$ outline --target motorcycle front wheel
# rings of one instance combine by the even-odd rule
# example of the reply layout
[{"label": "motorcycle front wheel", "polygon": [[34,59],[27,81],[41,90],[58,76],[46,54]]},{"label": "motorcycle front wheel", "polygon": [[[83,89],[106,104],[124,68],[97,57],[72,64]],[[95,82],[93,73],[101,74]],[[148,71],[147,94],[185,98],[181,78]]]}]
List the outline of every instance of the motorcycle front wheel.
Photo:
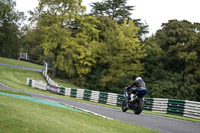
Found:
[{"label": "motorcycle front wheel", "polygon": [[129,109],[127,108],[126,107],[126,101],[125,98],[122,104],[122,111],[125,112]]}]

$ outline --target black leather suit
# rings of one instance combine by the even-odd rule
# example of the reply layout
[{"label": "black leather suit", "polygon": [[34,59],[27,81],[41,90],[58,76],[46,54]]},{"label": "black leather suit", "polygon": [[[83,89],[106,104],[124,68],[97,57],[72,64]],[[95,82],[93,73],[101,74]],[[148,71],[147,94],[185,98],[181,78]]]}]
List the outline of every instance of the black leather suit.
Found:
[{"label": "black leather suit", "polygon": [[[127,89],[129,93],[129,95],[133,93],[136,93],[136,90],[139,89],[146,89],[146,86],[144,81],[140,79],[138,80],[136,80],[127,87]],[[137,88],[132,88],[134,86]]]}]

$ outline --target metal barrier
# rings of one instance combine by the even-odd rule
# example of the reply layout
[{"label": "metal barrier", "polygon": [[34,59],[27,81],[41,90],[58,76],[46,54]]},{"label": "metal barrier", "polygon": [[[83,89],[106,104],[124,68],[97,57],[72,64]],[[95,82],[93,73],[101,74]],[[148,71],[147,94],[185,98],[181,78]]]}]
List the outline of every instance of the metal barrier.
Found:
[{"label": "metal barrier", "polygon": [[200,102],[197,102],[185,100],[185,102],[183,116],[195,118],[200,119]]}]

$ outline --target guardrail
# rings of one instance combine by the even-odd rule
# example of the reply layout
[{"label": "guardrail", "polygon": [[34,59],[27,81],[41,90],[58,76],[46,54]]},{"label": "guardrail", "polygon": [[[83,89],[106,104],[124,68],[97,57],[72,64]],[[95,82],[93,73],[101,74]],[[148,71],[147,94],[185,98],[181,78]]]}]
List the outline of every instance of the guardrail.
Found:
[{"label": "guardrail", "polygon": [[[116,106],[121,106],[124,98],[123,94],[119,94],[106,92],[97,91],[84,89],[68,88],[61,86],[57,84],[43,71],[43,73],[42,73],[46,80],[48,84],[44,83],[45,82],[35,80],[28,78],[27,79],[27,85],[32,86],[30,87],[41,89],[39,90],[44,90],[49,91],[52,93],[58,94],[60,95],[74,97],[78,99],[81,99],[94,102],[106,104]],[[190,117],[200,119],[200,102],[197,102],[185,100],[170,99],[156,98],[144,98],[145,100],[144,110],[148,110],[154,112],[170,114],[183,116],[188,117]]]}]

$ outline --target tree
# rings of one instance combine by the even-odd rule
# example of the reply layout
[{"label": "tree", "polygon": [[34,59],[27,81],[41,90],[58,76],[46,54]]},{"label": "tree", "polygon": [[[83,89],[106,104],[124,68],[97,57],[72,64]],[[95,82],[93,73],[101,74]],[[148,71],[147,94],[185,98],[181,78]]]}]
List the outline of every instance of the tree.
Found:
[{"label": "tree", "polygon": [[[183,51],[183,49],[189,52],[190,50],[191,52],[195,50],[195,49],[192,48],[188,49],[186,48],[195,44],[190,44],[194,41],[196,34],[195,27],[189,22],[185,20],[183,21],[172,20],[167,23],[162,25],[163,27],[163,29],[158,31],[156,34],[157,39],[160,46],[165,52],[166,54],[162,57],[166,59],[165,62],[166,69],[177,71],[177,70],[182,71],[185,69],[185,62],[182,57],[185,55]],[[176,62],[178,61],[179,63]]]},{"label": "tree", "polygon": [[13,57],[13,56],[15,57],[19,54],[20,44],[20,38],[22,35],[20,24],[21,22],[24,18],[23,12],[19,12],[15,10],[16,3],[12,0],[1,0],[0,3],[0,56]]},{"label": "tree", "polygon": [[79,28],[76,32],[76,38],[75,40],[78,45],[77,52],[78,53],[79,53],[77,57],[76,68],[77,72],[80,76],[85,75],[91,71],[91,69],[92,65],[96,63],[95,59],[95,55],[94,50],[98,44],[99,36],[99,31],[96,26],[99,22],[97,19],[91,16],[84,16],[76,20],[80,27]]},{"label": "tree", "polygon": [[96,16],[98,17],[94,17],[100,22],[96,24],[96,27],[99,31],[99,37],[98,37],[100,41],[100,42],[104,41],[104,35],[103,35],[105,31],[109,28],[114,28],[115,26],[115,21],[110,18],[111,17],[103,16]]},{"label": "tree", "polygon": [[53,62],[54,68],[53,75],[54,77],[57,68],[62,69],[60,70],[65,70],[68,77],[79,77],[80,80],[85,74],[90,73],[92,65],[96,63],[95,62],[93,52],[93,48],[98,44],[99,32],[96,28],[96,24],[99,22],[94,17],[90,16],[83,16],[83,12],[85,11],[85,7],[81,6],[81,0],[77,1],[71,0],[72,1],[64,0],[66,1],[56,0],[47,1],[45,0],[41,0],[37,13],[30,13],[39,18],[33,19],[38,21],[38,27],[41,31],[42,37],[42,43],[41,45],[44,50],[44,54],[46,55],[50,53],[54,54],[55,59]]},{"label": "tree", "polygon": [[181,71],[190,72],[194,72],[197,76],[199,72],[198,65],[199,67],[199,47],[198,42],[200,38],[199,37],[199,33],[200,31],[199,26],[200,24],[196,23],[197,24],[193,24],[185,20],[182,21],[172,20],[167,23],[163,25],[163,29],[158,31],[156,35],[158,42],[158,43],[165,53],[163,57],[164,59],[165,57],[165,68],[174,71],[183,72]]},{"label": "tree", "polygon": [[92,11],[91,9],[92,14],[96,16],[101,15],[101,16],[103,15],[108,16],[117,21],[120,23],[123,23],[123,20],[129,18],[130,18],[131,13],[129,12],[133,10],[133,6],[127,6],[126,3],[127,5],[127,0],[105,0],[107,1],[92,3]]},{"label": "tree", "polygon": [[152,36],[145,40],[145,44],[144,48],[146,52],[147,56],[142,60],[142,63],[144,63],[144,71],[145,71],[143,75],[144,79],[144,80],[146,83],[147,88],[149,91],[149,92],[148,96],[152,97],[153,93],[155,94],[156,93],[151,90],[153,89],[157,89],[156,97],[161,95],[157,93],[163,92],[161,91],[162,87],[161,87],[157,84],[163,81],[161,81],[157,82],[157,80],[163,79],[165,78],[163,69],[163,65],[161,61],[161,56],[162,58],[163,52],[161,48],[160,48],[156,41],[156,37],[154,36]]},{"label": "tree", "polygon": [[110,91],[115,92],[120,92],[122,87],[129,84],[133,79],[133,77],[140,76],[143,72],[143,65],[140,61],[141,59],[145,57],[144,45],[142,45],[137,35],[139,28],[135,26],[135,24],[130,20],[129,22],[125,21],[122,25],[115,24],[115,28],[108,28],[104,34],[104,38],[105,38],[104,42],[99,45],[99,48],[98,55],[100,59],[100,64],[105,67],[104,68],[101,73],[101,77],[100,82],[102,87],[105,88]]},{"label": "tree", "polygon": [[26,34],[23,39],[24,39],[24,45],[22,49],[22,51],[28,53],[29,57],[30,60],[39,61],[39,62],[43,62],[44,61],[39,59],[43,56],[43,51],[40,45],[42,40],[41,35],[41,31],[37,28],[34,29],[31,29],[27,30]]},{"label": "tree", "polygon": [[44,50],[44,54],[46,55],[50,52],[54,54],[55,58],[53,65],[54,65],[53,76],[55,76],[56,72],[56,68],[58,67],[61,69],[66,70],[67,74],[72,75],[74,74],[74,65],[73,63],[76,56],[74,51],[76,49],[77,45],[74,40],[75,39],[71,36],[71,32],[70,29],[72,25],[73,20],[80,16],[84,12],[85,8],[81,4],[81,0],[76,1],[74,0],[40,0],[39,5],[38,12],[36,16],[37,17],[39,17],[38,26],[42,33],[42,38],[43,38],[41,46],[42,46]]},{"label": "tree", "polygon": [[[116,21],[120,24],[122,24],[125,19],[131,19],[131,17],[130,17],[132,13],[130,12],[133,10],[134,6],[127,6],[127,0],[104,0],[106,1],[99,2],[95,2],[91,4],[92,10],[90,15],[92,15],[98,17],[102,16],[103,18],[107,17],[111,18]],[[140,27],[140,28],[137,34],[140,36],[140,37],[141,42],[144,38],[143,39],[144,34],[149,33],[148,30],[148,25],[141,22],[141,19],[133,19],[134,22],[136,26]]]},{"label": "tree", "polygon": [[[163,51],[163,53],[161,59],[163,65],[163,69],[172,75],[176,73],[182,76],[181,80],[179,75],[178,77],[179,77],[177,81],[181,81],[182,82],[178,88],[177,86],[176,92],[178,92],[176,96],[181,99],[195,100],[193,99],[198,100],[198,96],[199,92],[198,90],[200,83],[199,85],[200,80],[199,75],[200,69],[200,57],[198,53],[200,48],[198,43],[200,38],[199,33],[200,31],[199,26],[200,24],[196,23],[192,24],[192,23],[185,20],[181,21],[175,20],[170,20],[169,22],[162,25],[163,28],[161,30],[157,31],[156,36],[157,43]],[[188,94],[191,93],[191,95]]]}]

